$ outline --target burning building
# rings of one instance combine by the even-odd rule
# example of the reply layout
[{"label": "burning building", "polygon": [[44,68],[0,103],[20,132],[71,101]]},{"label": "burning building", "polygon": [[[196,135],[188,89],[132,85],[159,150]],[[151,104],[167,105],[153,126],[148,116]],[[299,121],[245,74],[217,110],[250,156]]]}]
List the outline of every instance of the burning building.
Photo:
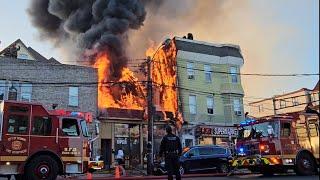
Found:
[{"label": "burning building", "polygon": [[[96,153],[104,156],[106,164],[112,160],[111,151],[122,145],[132,164],[143,163],[145,129],[147,122],[145,118],[147,105],[146,100],[147,93],[146,86],[146,79],[142,73],[135,73],[140,67],[144,69],[146,64],[136,60],[130,60],[126,49],[129,42],[129,30],[137,30],[142,27],[146,16],[145,6],[156,1],[134,0],[94,0],[90,1],[84,0],[73,1],[57,0],[32,0],[30,8],[28,9],[33,25],[38,28],[42,38],[46,39],[62,49],[72,54],[77,64],[88,65],[98,69],[98,82],[90,82],[98,85],[98,95],[99,119],[101,123],[101,140],[96,147],[101,151]],[[194,89],[193,92],[199,91],[198,87],[204,90],[210,84],[199,84],[198,78],[190,81],[198,83],[187,83],[184,79],[184,73],[183,69],[187,69],[188,75],[194,68],[188,65],[184,68],[180,67],[181,60],[188,61],[198,61],[204,63],[213,60],[217,64],[224,64],[228,69],[230,64],[238,70],[243,61],[239,48],[232,46],[207,44],[192,40],[192,36],[188,35],[189,39],[175,38],[167,40],[158,47],[150,47],[145,54],[151,57],[151,74],[154,104],[155,108],[154,116],[156,121],[154,129],[156,133],[155,138],[156,143],[164,132],[161,127],[170,121],[180,130],[184,121],[203,122],[203,118],[191,119],[186,109],[197,106],[197,104],[190,104],[187,100],[190,94],[184,92],[186,84]],[[227,116],[236,119],[242,117],[242,101],[243,91],[238,77],[237,85],[230,83],[221,83],[222,94],[228,98],[235,94],[238,98],[235,110],[238,114],[234,116]],[[224,111],[232,113],[231,99],[225,102],[229,105],[225,108],[221,108],[216,112]],[[129,64],[135,64],[135,67],[131,68]],[[214,116],[209,116],[216,121]],[[211,107],[210,112],[215,109]],[[229,80],[228,76],[225,80]]]}]

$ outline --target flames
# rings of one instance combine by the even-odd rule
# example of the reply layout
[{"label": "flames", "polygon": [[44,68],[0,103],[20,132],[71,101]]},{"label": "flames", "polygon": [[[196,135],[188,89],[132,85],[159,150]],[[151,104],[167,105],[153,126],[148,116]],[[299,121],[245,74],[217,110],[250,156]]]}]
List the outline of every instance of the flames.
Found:
[{"label": "flames", "polygon": [[123,68],[121,74],[121,78],[116,82],[110,81],[110,61],[108,57],[107,53],[99,53],[95,61],[94,67],[98,69],[98,105],[100,109],[105,108],[111,108],[109,107],[118,108],[131,109],[142,110],[145,106],[145,101],[143,97],[145,93],[144,89],[143,84],[139,83],[137,78],[136,78],[131,70],[127,68]]},{"label": "flames", "polygon": [[[115,82],[110,81],[110,61],[107,53],[100,53],[95,60],[94,67],[98,69],[98,79],[99,83],[98,90],[98,102],[99,108],[116,108],[127,109],[144,110],[146,106],[146,84],[139,80],[131,70],[127,68],[123,68],[121,72],[121,77]],[[146,52],[146,56],[152,57],[152,71],[151,75],[153,83],[154,103],[157,111],[162,111],[166,120],[166,112],[171,112],[181,126],[183,121],[182,116],[179,112],[178,103],[178,91],[176,85],[177,81],[176,64],[176,57],[177,51],[173,40],[171,42],[156,49],[155,46],[151,46]]]}]

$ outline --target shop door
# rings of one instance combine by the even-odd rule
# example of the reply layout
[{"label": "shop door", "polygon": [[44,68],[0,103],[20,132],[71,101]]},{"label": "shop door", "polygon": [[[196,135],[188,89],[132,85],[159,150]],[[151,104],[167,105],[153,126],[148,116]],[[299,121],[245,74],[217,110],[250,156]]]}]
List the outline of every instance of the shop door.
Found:
[{"label": "shop door", "polygon": [[104,161],[105,167],[106,169],[110,169],[111,163],[112,150],[111,143],[111,139],[102,139],[101,142],[101,152],[102,160]]}]

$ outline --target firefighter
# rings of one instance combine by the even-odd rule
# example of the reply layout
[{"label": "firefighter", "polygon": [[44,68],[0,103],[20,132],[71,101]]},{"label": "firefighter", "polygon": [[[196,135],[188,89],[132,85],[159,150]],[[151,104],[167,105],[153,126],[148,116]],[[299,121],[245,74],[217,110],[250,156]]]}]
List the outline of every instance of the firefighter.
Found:
[{"label": "firefighter", "polygon": [[164,154],[165,158],[165,164],[168,175],[168,180],[172,180],[173,178],[173,174],[175,175],[177,180],[180,180],[181,178],[180,172],[179,171],[180,165],[179,158],[182,152],[182,148],[181,143],[179,137],[178,137],[172,133],[172,129],[168,124],[166,128],[167,135],[164,136],[161,142],[160,148],[160,152],[159,153],[161,158]]}]

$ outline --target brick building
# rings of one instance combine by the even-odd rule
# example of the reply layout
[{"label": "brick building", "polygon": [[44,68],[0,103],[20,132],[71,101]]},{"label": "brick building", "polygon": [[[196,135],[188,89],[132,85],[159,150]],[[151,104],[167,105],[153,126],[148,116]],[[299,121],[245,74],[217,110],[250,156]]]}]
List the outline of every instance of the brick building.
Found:
[{"label": "brick building", "polygon": [[91,112],[95,119],[97,115],[97,83],[97,71],[95,68],[71,65],[63,64],[53,58],[47,59],[30,47],[28,47],[19,39],[0,52],[0,100],[6,100],[29,101],[37,102],[43,104],[46,108],[50,110],[54,108],[59,109],[64,109],[70,111],[74,111]]}]

